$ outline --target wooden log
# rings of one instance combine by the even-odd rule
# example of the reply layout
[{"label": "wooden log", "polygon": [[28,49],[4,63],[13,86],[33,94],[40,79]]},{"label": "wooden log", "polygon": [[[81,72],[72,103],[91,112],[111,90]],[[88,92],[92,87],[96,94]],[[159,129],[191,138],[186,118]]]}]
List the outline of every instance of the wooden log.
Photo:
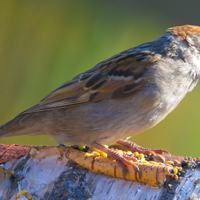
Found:
[{"label": "wooden log", "polygon": [[[0,200],[7,199],[12,200],[16,199],[17,192],[19,195],[19,199],[27,199],[32,197],[32,199],[46,199],[50,200],[65,199],[83,199],[102,200],[107,199],[111,200],[120,199],[128,200],[135,199],[133,200],[168,199],[200,199],[200,173],[198,163],[190,160],[190,165],[192,169],[185,170],[185,175],[181,181],[170,180],[166,181],[166,184],[160,187],[153,187],[145,183],[129,181],[110,177],[103,174],[96,173],[82,167],[66,157],[67,148],[58,146],[46,147],[33,147],[13,145],[14,146],[0,145]],[[26,195],[21,195],[21,190],[25,191]],[[184,157],[180,157],[181,160]]]}]

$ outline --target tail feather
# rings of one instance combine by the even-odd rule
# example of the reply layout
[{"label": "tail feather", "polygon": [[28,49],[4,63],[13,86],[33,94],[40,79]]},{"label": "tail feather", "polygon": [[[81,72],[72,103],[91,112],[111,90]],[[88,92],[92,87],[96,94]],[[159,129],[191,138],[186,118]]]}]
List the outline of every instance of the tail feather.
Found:
[{"label": "tail feather", "polygon": [[44,114],[33,113],[31,114],[27,114],[18,116],[4,124],[5,125],[0,126],[0,138],[5,137],[15,136],[26,135],[35,135],[40,134],[41,130],[44,125],[43,123],[42,125],[42,115]]}]

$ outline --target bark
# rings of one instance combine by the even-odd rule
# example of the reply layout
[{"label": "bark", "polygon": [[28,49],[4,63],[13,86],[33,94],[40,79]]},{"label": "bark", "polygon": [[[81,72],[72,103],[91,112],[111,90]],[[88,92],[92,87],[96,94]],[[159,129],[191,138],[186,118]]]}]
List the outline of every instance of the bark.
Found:
[{"label": "bark", "polygon": [[[135,199],[133,200],[168,199],[200,199],[200,173],[198,164],[194,164],[190,169],[185,170],[185,175],[182,180],[178,181],[172,180],[168,180],[165,185],[159,188],[150,186],[148,184],[130,181],[114,178],[85,169],[72,161],[65,156],[66,152],[64,147],[37,147],[19,146],[15,145],[11,146],[1,145],[0,150],[0,200],[15,200],[17,193],[21,194],[21,190],[26,190],[27,194],[31,194],[33,199],[55,200],[66,199],[74,199],[83,200],[87,199],[98,200],[112,200],[121,199],[128,200]],[[19,199],[28,199],[26,195],[20,195]]]}]

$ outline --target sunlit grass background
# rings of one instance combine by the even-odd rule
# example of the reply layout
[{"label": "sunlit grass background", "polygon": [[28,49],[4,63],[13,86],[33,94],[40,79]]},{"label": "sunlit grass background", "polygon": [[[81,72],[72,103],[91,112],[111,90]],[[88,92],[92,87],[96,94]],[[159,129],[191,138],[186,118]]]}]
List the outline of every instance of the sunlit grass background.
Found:
[{"label": "sunlit grass background", "polygon": [[[155,1],[123,1],[119,0],[111,1],[94,1],[90,0],[84,1],[79,0],[75,1],[64,0],[54,1],[40,1],[12,0],[12,1],[0,1],[0,95],[0,125],[14,117],[22,111],[36,104],[44,97],[53,90],[76,75],[92,67],[99,62],[117,53],[126,49],[157,38],[167,28],[175,25],[190,24],[200,25],[200,17],[199,13],[200,1],[183,2],[180,4],[170,0],[166,2],[157,0]],[[200,156],[200,147],[199,143],[200,137],[200,85],[198,85],[193,92],[188,94],[175,111],[174,111],[163,121],[154,128],[139,135],[132,138],[132,140],[145,147],[158,148],[163,148],[168,150],[173,154],[195,156]],[[56,145],[56,142],[52,140],[47,136],[22,136],[20,137],[1,138],[0,142],[7,144],[17,143],[17,144],[40,145]]]}]

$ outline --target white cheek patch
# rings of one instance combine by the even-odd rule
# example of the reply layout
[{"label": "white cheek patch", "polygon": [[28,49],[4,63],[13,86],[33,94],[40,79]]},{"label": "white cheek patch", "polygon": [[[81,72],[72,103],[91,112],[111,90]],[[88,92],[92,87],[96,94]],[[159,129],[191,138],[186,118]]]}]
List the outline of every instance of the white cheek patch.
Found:
[{"label": "white cheek patch", "polygon": [[200,76],[200,53],[196,48],[194,42],[191,37],[186,37],[186,38],[188,45],[184,42],[181,40],[179,41],[181,42],[179,42],[181,46],[187,48],[185,55],[186,59],[189,64],[193,66],[193,67],[190,71],[193,76],[194,80],[195,79]]},{"label": "white cheek patch", "polygon": [[191,64],[193,65],[192,73],[195,79],[200,76],[200,56],[193,56],[191,60]]}]

